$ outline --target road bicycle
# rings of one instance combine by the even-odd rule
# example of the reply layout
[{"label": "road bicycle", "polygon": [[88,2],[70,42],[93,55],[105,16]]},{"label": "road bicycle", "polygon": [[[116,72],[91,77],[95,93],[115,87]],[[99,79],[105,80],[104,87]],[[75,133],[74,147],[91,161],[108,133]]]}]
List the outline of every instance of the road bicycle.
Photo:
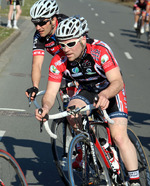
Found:
[{"label": "road bicycle", "polygon": [[140,32],[142,24],[142,13],[141,13],[138,20],[137,27],[135,30],[136,30],[137,39],[138,37],[140,40],[141,35],[141,32]]},{"label": "road bicycle", "polygon": [[150,44],[150,31],[148,32],[147,33],[147,42],[149,46]]},{"label": "road bicycle", "polygon": [[[129,180],[128,176],[127,171],[120,156],[119,151],[112,140],[107,121],[112,122],[105,111],[103,112],[96,109],[92,105],[88,105],[82,108],[77,108],[71,107],[70,110],[64,111],[59,108],[60,112],[56,114],[49,115],[47,120],[53,120],[50,128],[48,121],[44,122],[45,129],[51,138],[53,156],[60,176],[65,185],[104,185],[113,186],[124,185],[129,186]],[[142,186],[150,186],[150,170],[149,166],[144,150],[140,141],[136,135],[132,130],[128,128],[128,133],[129,137],[136,149],[137,154],[138,158],[138,166],[140,174],[140,181]],[[75,135],[74,131],[68,127],[68,123],[66,117],[70,115],[74,115],[82,113],[83,117],[81,126],[84,127],[79,129],[79,134]],[[72,164],[79,153],[78,146],[80,146],[82,154],[82,162],[79,170],[73,169]],[[104,138],[109,144],[109,151],[103,148],[103,144],[101,142]],[[92,110],[92,115],[88,118],[85,113],[88,110]],[[33,101],[37,108],[41,108],[38,104],[36,99]],[[40,92],[36,95],[42,95],[44,92]],[[64,98],[63,104],[66,105],[66,101]],[[69,98],[65,92],[65,98]],[[67,169],[65,164],[68,164]]]},{"label": "road bicycle", "polygon": [[7,152],[4,150],[0,149],[0,186],[28,186],[28,185],[23,172],[21,168],[13,156],[12,156]]}]

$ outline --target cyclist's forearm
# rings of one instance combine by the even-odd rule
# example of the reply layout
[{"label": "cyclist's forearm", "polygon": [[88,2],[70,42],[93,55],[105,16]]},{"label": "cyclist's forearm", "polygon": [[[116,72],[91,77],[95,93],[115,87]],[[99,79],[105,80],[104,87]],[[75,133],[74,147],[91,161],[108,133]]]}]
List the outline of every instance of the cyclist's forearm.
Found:
[{"label": "cyclist's forearm", "polygon": [[41,71],[39,70],[34,70],[36,69],[32,70],[32,82],[33,86],[39,88],[39,85],[41,77]]},{"label": "cyclist's forearm", "polygon": [[32,82],[33,86],[37,87],[38,89],[39,87],[40,80],[41,78],[41,74],[42,66],[44,58],[43,56],[33,56],[32,67]]},{"label": "cyclist's forearm", "polygon": [[39,85],[41,77],[41,69],[42,67],[35,63],[33,63],[32,68],[32,82],[33,86],[37,87],[38,89],[39,87]]},{"label": "cyclist's forearm", "polygon": [[46,110],[48,114],[49,110],[50,111],[54,104],[55,100],[55,98],[52,98],[54,97],[47,95],[49,94],[45,94],[43,97],[42,102],[42,108]]},{"label": "cyclist's forearm", "polygon": [[108,100],[109,99],[113,97],[119,93],[123,88],[124,84],[123,85],[123,81],[116,80],[116,81],[111,82],[109,86],[107,86],[109,87],[104,90],[100,92],[102,93],[99,94],[102,94],[106,96]]}]

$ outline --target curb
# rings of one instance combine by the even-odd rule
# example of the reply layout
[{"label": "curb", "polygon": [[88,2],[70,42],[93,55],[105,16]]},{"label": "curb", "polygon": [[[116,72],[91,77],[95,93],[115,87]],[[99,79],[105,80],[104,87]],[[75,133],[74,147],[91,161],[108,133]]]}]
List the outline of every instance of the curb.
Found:
[{"label": "curb", "polygon": [[0,44],[0,56],[7,48],[8,47],[9,47],[14,40],[21,34],[21,31],[19,30],[15,30],[11,35]]}]

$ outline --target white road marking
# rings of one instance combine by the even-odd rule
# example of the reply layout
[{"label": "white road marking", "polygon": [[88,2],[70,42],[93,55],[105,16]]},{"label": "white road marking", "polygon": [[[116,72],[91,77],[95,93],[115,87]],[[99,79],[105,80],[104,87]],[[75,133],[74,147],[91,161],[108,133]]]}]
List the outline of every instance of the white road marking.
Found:
[{"label": "white road marking", "polygon": [[94,11],[94,8],[91,8],[92,11]]},{"label": "white road marking", "polygon": [[89,8],[91,5],[92,4],[88,4]]},{"label": "white road marking", "polygon": [[27,110],[19,109],[7,108],[0,108],[0,111],[14,111],[25,112]]},{"label": "white road marking", "polygon": [[105,24],[105,21],[102,20],[101,23],[104,24]]},{"label": "white road marking", "polygon": [[133,59],[131,55],[129,54],[131,53],[125,52],[124,51],[125,56],[129,59]]},{"label": "white road marking", "polygon": [[1,140],[4,135],[6,131],[1,131],[0,129],[0,142]]},{"label": "white road marking", "polygon": [[112,37],[114,37],[114,34],[111,32],[109,32],[109,35]]},{"label": "white road marking", "polygon": [[95,13],[95,16],[98,17],[100,15],[97,13]]}]

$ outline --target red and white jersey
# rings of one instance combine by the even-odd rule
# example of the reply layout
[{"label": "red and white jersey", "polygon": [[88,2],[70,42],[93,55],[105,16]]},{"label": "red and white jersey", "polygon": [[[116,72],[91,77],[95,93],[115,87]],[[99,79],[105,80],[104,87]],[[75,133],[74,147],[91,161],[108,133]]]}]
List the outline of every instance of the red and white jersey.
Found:
[{"label": "red and white jersey", "polygon": [[114,56],[112,51],[109,46],[105,43],[99,40],[94,39],[87,39],[86,49],[85,49],[84,53],[80,62],[74,61],[68,61],[63,51],[58,51],[60,52],[56,54],[51,61],[49,68],[49,76],[48,80],[51,81],[57,82],[61,82],[63,76],[64,77],[65,77],[72,80],[76,80],[80,85],[89,90],[92,91],[96,92],[104,89],[109,85],[109,81],[107,79],[105,74],[112,69],[118,67],[118,64]]}]

